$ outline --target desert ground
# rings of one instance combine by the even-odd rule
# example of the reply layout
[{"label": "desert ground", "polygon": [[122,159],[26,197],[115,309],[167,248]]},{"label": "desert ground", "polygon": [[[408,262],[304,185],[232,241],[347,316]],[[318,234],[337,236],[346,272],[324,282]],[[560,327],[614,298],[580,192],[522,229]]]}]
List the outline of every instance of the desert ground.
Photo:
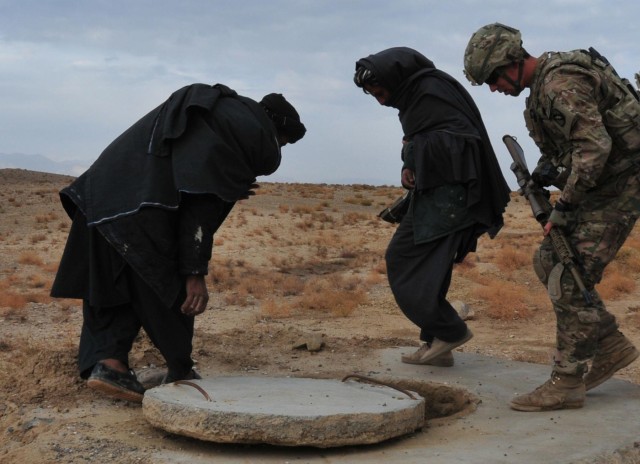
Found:
[{"label": "desert ground", "polygon": [[[202,375],[260,375],[340,378],[350,373],[370,374],[369,355],[379,348],[419,345],[418,330],[399,312],[385,278],[384,250],[396,227],[377,218],[377,213],[401,194],[403,189],[394,186],[283,184],[265,182],[255,197],[239,203],[215,236],[213,257],[207,279],[211,298],[206,312],[197,317],[193,356]],[[145,421],[139,405],[105,398],[87,388],[76,372],[76,354],[81,321],[81,304],[75,300],[55,300],[48,296],[71,223],[59,203],[58,191],[72,181],[71,177],[4,168],[0,172],[0,444],[0,463],[152,463],[148,455],[159,450],[204,450],[197,442],[153,428]],[[477,251],[455,268],[449,299],[466,303],[470,310],[467,321],[476,336],[459,350],[513,360],[549,364],[554,349],[555,319],[545,292],[532,270],[530,256],[543,235],[524,199],[514,192],[505,216],[505,226],[496,239],[481,238]],[[597,287],[626,335],[640,347],[640,311],[638,278],[640,269],[640,238],[637,227]],[[162,359],[142,332],[131,355],[130,365],[140,373],[162,367]],[[640,384],[640,361],[619,372],[616,377]],[[323,345],[317,352],[305,349],[304,341],[322,337]]]}]

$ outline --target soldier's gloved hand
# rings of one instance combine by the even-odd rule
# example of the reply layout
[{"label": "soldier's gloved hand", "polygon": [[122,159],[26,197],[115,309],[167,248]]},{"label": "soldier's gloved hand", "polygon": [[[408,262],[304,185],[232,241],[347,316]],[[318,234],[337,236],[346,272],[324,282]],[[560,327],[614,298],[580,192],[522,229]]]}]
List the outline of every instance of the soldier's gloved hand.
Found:
[{"label": "soldier's gloved hand", "polygon": [[531,174],[531,178],[537,185],[541,187],[545,187],[549,186],[553,184],[558,175],[558,171],[556,167],[551,163],[547,161],[540,161],[537,165]]},{"label": "soldier's gloved hand", "polygon": [[549,221],[555,226],[565,229],[571,228],[575,224],[576,218],[575,206],[571,204],[565,203],[558,199],[549,217]]}]

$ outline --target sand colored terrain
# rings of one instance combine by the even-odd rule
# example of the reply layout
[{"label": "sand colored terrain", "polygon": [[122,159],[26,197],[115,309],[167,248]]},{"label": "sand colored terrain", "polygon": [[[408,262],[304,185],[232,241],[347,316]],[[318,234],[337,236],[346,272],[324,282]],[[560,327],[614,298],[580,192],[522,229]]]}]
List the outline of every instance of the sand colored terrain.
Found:
[{"label": "sand colored terrain", "polygon": [[[263,183],[256,196],[238,204],[216,236],[208,280],[211,297],[208,310],[197,318],[194,357],[200,372],[208,378],[218,375],[287,376],[339,378],[350,373],[373,375],[369,358],[375,349],[402,346],[418,346],[418,331],[398,310],[385,278],[384,251],[395,227],[378,219],[375,215],[403,192],[393,187]],[[0,462],[9,464],[30,462],[99,463],[152,463],[151,454],[164,450],[174,453],[205,452],[199,443],[152,428],[143,418],[139,406],[98,396],[76,374],[76,355],[81,319],[80,301],[54,300],[47,296],[71,225],[59,202],[58,192],[72,177],[3,168],[0,177]],[[505,227],[496,239],[481,238],[477,252],[455,268],[450,297],[466,303],[471,310],[469,324],[476,336],[460,349],[498,358],[548,364],[555,346],[555,320],[544,289],[531,269],[530,257],[542,235],[524,200],[514,193],[505,216]],[[638,279],[640,268],[640,237],[635,229],[598,288],[611,311],[617,315],[622,331],[640,347],[640,311]],[[140,372],[162,367],[162,358],[142,333],[131,354],[131,366]],[[621,371],[616,377],[640,384],[640,361]],[[319,351],[308,351],[303,342],[322,340]]]}]

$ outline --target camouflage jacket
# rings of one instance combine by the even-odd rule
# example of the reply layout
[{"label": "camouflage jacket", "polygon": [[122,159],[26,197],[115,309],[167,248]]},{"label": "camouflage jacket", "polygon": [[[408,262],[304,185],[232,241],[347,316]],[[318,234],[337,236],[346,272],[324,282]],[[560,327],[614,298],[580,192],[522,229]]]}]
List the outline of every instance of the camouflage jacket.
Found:
[{"label": "camouflage jacket", "polygon": [[640,103],[627,85],[628,81],[619,78],[611,66],[583,49],[570,52],[549,52],[540,57],[533,78],[524,116],[531,136],[543,153],[539,165],[551,163],[560,176],[555,184],[562,189],[561,198],[564,203],[579,204],[588,193],[609,182],[622,172],[636,167],[640,157]]}]

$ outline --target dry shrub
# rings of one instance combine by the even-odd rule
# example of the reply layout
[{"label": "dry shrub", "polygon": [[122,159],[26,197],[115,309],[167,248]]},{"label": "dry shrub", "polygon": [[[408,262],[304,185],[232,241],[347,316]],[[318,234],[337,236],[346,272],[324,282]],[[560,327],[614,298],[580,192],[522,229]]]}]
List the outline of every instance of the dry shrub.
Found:
[{"label": "dry shrub", "polygon": [[519,249],[513,246],[506,246],[496,255],[494,260],[499,269],[505,272],[511,272],[522,269],[524,267],[528,268],[531,264],[531,257],[529,253],[526,253]]},{"label": "dry shrub", "polygon": [[240,211],[235,215],[236,225],[239,229],[240,228],[247,225],[248,221],[245,215],[244,216],[244,211]]},{"label": "dry shrub", "polygon": [[601,298],[607,300],[615,299],[632,292],[635,290],[635,279],[616,270],[605,271],[605,275],[601,283],[598,285],[597,290]]},{"label": "dry shrub", "polygon": [[257,227],[250,231],[245,233],[248,236],[260,236],[264,234],[266,232],[265,231],[262,225],[258,227]]},{"label": "dry shrub", "polygon": [[355,197],[345,198],[344,201],[345,203],[352,204],[360,204],[362,200],[362,195],[360,194],[356,194]]},{"label": "dry shrub", "polygon": [[342,225],[355,225],[361,222],[370,218],[370,216],[366,214],[354,212],[350,212],[342,215]]},{"label": "dry shrub", "polygon": [[386,275],[386,261],[384,260],[380,260],[374,265],[372,270],[377,273],[380,274]]},{"label": "dry shrub", "polygon": [[246,306],[248,303],[248,293],[243,289],[239,289],[238,291],[226,292],[224,296],[224,302],[228,305]]},{"label": "dry shrub", "polygon": [[320,246],[333,247],[337,246],[341,241],[341,237],[334,233],[327,234],[327,233],[320,232],[319,234],[312,238],[306,238],[307,241],[310,241],[316,245]]},{"label": "dry shrub", "polygon": [[238,280],[234,269],[230,261],[227,261],[226,265],[220,265],[210,266],[209,273],[208,271],[207,279],[215,288],[215,290],[220,291],[228,290],[235,286]]},{"label": "dry shrub", "polygon": [[253,273],[244,276],[240,281],[237,288],[240,293],[253,296],[258,299],[272,292],[273,288],[273,282],[261,276]]},{"label": "dry shrub", "polygon": [[46,223],[54,221],[58,219],[58,215],[54,212],[49,212],[49,213],[42,215],[36,215],[35,218],[36,223]]},{"label": "dry shrub", "polygon": [[462,261],[462,262],[454,264],[455,269],[459,271],[460,272],[465,272],[474,268],[475,268],[476,264],[476,260],[472,259],[468,256]]},{"label": "dry shrub", "polygon": [[2,291],[0,294],[0,307],[6,307],[16,309],[24,308],[28,302],[25,296],[8,291]]},{"label": "dry shrub", "polygon": [[292,213],[295,214],[302,215],[307,214],[311,214],[313,211],[313,207],[308,205],[296,205],[292,207]]},{"label": "dry shrub", "polygon": [[43,262],[42,258],[36,252],[32,251],[27,251],[20,254],[18,261],[20,264],[42,266]]},{"label": "dry shrub", "polygon": [[331,216],[323,212],[316,212],[312,213],[311,218],[316,222],[325,225],[331,225],[335,223],[335,219]]},{"label": "dry shrub", "polygon": [[372,269],[367,275],[365,279],[365,282],[370,286],[379,284],[385,281],[386,281],[385,276],[377,271]]},{"label": "dry shrub", "polygon": [[291,306],[282,302],[277,302],[273,299],[269,299],[260,303],[260,312],[263,317],[280,318],[285,318],[290,316],[292,311]]},{"label": "dry shrub", "polygon": [[640,327],[640,306],[631,306],[628,310],[629,312],[627,316],[627,320],[628,320],[630,326]]},{"label": "dry shrub", "polygon": [[51,273],[55,273],[58,271],[59,263],[57,262],[54,262],[50,263],[46,263],[41,265],[40,267],[45,271]]},{"label": "dry shrub", "polygon": [[43,304],[45,303],[49,303],[53,300],[52,299],[48,294],[38,293],[28,293],[24,295],[24,296],[28,303],[39,303]]},{"label": "dry shrub", "polygon": [[336,316],[346,316],[352,313],[358,306],[366,301],[366,292],[359,286],[360,280],[355,278],[347,279],[339,275],[335,274],[327,277],[314,277],[306,282],[303,295],[298,300],[299,306],[303,309],[315,310],[325,312],[329,312]]},{"label": "dry shrub", "polygon": [[625,247],[632,248],[638,250],[640,250],[640,234],[634,230],[625,242]]},{"label": "dry shrub", "polygon": [[26,277],[26,281],[31,288],[43,288],[48,287],[52,286],[50,280],[40,275],[35,274],[31,274]]},{"label": "dry shrub", "polygon": [[339,256],[344,259],[353,259],[357,257],[358,256],[358,252],[357,251],[342,249]]},{"label": "dry shrub", "polygon": [[293,296],[298,295],[303,292],[305,284],[301,278],[294,276],[287,276],[278,283],[278,289],[280,293],[284,296]]},{"label": "dry shrub", "polygon": [[464,261],[464,262],[457,265],[456,269],[459,275],[468,279],[471,281],[480,285],[487,286],[493,282],[497,278],[483,271],[483,269],[475,264],[471,265],[472,264],[463,265],[467,260]]},{"label": "dry shrub", "polygon": [[302,221],[299,221],[295,223],[295,227],[304,231],[311,230],[314,226],[314,221],[310,218],[306,218]]},{"label": "dry shrub", "polygon": [[46,240],[46,237],[48,237],[44,234],[35,234],[30,237],[30,242],[33,244]]},{"label": "dry shrub", "polygon": [[640,249],[624,245],[619,251],[615,258],[615,262],[623,267],[631,273],[635,273],[640,272]]},{"label": "dry shrub", "polygon": [[486,315],[492,319],[505,320],[511,320],[526,319],[533,316],[526,302],[527,298],[527,293],[523,291],[523,287],[512,282],[491,280],[486,284],[474,290],[473,293],[475,297],[485,300],[486,304]]}]

